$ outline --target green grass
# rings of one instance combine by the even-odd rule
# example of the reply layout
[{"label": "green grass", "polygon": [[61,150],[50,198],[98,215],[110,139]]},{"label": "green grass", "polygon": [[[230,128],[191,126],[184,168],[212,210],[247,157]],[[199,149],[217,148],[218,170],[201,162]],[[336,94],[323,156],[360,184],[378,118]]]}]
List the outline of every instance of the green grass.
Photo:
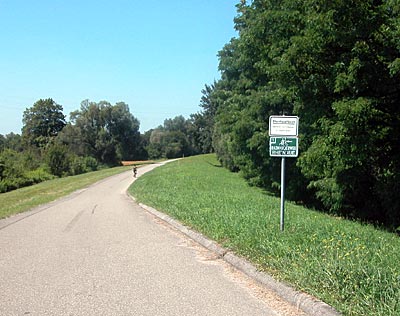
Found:
[{"label": "green grass", "polygon": [[132,167],[116,167],[69,177],[56,179],[47,181],[31,186],[0,194],[0,219],[18,213],[26,211],[32,208],[52,201],[56,199],[69,194],[77,190],[88,186],[93,183],[110,176],[130,169]]},{"label": "green grass", "polygon": [[247,185],[238,174],[231,173],[220,167],[213,154],[183,159],[156,169],[137,180],[130,189],[130,193],[135,196],[138,201],[159,209],[217,241],[224,246],[247,258],[263,270],[301,290],[308,292],[333,306],[345,315],[400,315],[400,240],[396,235],[375,229],[374,227],[330,216],[286,202],[285,232],[279,231],[279,218],[280,200],[267,194],[261,190]]}]

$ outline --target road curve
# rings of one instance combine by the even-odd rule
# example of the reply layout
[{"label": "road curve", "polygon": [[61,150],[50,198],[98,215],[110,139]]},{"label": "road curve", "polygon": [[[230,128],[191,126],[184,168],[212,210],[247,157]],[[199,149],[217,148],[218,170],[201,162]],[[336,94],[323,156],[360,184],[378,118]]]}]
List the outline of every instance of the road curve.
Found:
[{"label": "road curve", "polygon": [[[106,179],[62,199],[24,214],[0,221],[0,315],[67,315],[164,315],[290,315],[269,306],[264,299],[250,290],[248,285],[236,280],[223,264],[209,257],[205,250],[193,244],[184,237],[166,226],[145,211],[126,195],[126,190],[134,180],[131,170]],[[139,176],[155,166],[138,168]]]}]

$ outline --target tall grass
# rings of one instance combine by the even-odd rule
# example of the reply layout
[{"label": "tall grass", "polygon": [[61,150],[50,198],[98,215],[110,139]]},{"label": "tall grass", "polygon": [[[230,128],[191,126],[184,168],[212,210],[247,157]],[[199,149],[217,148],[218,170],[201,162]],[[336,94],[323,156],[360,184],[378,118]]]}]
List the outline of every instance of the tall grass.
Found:
[{"label": "tall grass", "polygon": [[289,203],[286,204],[286,228],[284,232],[279,231],[279,199],[271,196],[259,189],[248,186],[238,174],[231,173],[220,167],[214,155],[205,155],[181,160],[156,169],[137,180],[130,189],[131,194],[139,201],[163,211],[210,237],[256,264],[260,269],[271,274],[277,279],[286,281],[298,289],[305,291],[330,304],[345,315],[400,315],[400,240],[396,235],[378,230],[371,226],[345,220],[338,217],[333,217]]}]

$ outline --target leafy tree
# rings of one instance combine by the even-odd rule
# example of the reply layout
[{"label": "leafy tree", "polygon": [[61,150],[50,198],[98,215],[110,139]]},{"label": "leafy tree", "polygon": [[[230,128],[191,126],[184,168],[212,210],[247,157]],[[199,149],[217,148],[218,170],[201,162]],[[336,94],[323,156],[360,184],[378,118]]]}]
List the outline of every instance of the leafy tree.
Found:
[{"label": "leafy tree", "polygon": [[[393,65],[400,56],[399,47],[394,38],[398,17],[392,4],[373,1],[328,2],[318,12],[310,6],[308,8],[320,23],[307,24],[306,38],[299,38],[296,44],[302,43],[290,58],[293,66],[293,75],[305,84],[299,89],[302,103],[299,107],[303,116],[312,119],[313,125],[321,127],[312,140],[311,146],[299,161],[303,173],[311,180],[310,187],[315,189],[317,195],[328,209],[348,215],[360,217],[370,220],[384,222],[388,225],[400,225],[400,209],[395,196],[388,194],[388,190],[399,188],[396,179],[400,171],[398,167],[399,144],[395,140],[399,137],[400,112],[397,106],[400,94],[399,72],[394,70]],[[323,102],[319,105],[309,100],[309,96],[322,97]],[[305,61],[321,66],[306,69]],[[304,90],[309,85],[313,85],[313,89]],[[314,113],[320,113],[317,118]]]},{"label": "leafy tree", "polygon": [[[78,156],[82,156],[89,155],[88,146],[86,142],[83,138],[80,129],[75,125],[75,121],[70,121],[59,134],[57,138],[57,143],[67,145],[70,152]],[[71,118],[73,117],[73,113],[71,113]]]},{"label": "leafy tree", "polygon": [[315,195],[327,210],[347,215],[383,222],[389,226],[400,225],[400,206],[394,193],[399,190],[400,159],[399,155],[400,117],[398,104],[400,95],[399,77],[400,73],[399,7],[396,1],[340,1],[293,0],[279,1],[257,0],[248,4],[244,1],[237,5],[239,13],[234,23],[240,37],[231,40],[219,54],[221,78],[213,92],[213,98],[218,105],[213,138],[215,150],[223,164],[234,170],[238,170],[252,183],[273,190],[278,189],[279,161],[268,156],[268,117],[273,114],[295,114],[300,116],[300,157],[297,162],[290,160],[290,180],[288,194],[291,198],[318,205],[311,197]]},{"label": "leafy tree", "polygon": [[56,103],[52,99],[39,99],[32,107],[25,110],[23,116],[23,121],[22,136],[29,145],[33,145],[39,147],[45,147],[50,141],[56,137],[66,124],[65,117],[62,112],[63,110],[62,106]]},{"label": "leafy tree", "polygon": [[188,123],[186,119],[181,115],[176,117],[172,119],[165,119],[163,129],[170,132],[174,132],[179,131],[185,134],[187,133]]},{"label": "leafy tree", "polygon": [[141,147],[141,140],[139,130],[139,122],[129,111],[129,106],[122,102],[112,105],[108,102],[102,101],[98,103],[86,100],[81,103],[81,109],[71,113],[70,118],[71,123],[67,125],[64,132],[60,134],[59,140],[63,143],[70,145],[73,152],[78,155],[89,156],[96,158],[99,162],[109,164],[115,164],[122,160],[127,160],[140,159],[143,154],[143,150]]},{"label": "leafy tree", "polygon": [[191,153],[189,145],[187,136],[182,132],[180,131],[168,131],[164,136],[163,141],[165,148],[164,147],[165,157],[168,158],[175,158],[190,155]]},{"label": "leafy tree", "polygon": [[164,121],[164,125],[152,130],[148,145],[147,145],[146,149],[150,158],[159,158],[163,157],[168,158],[174,158],[191,155],[194,151],[190,139],[191,136],[190,131],[192,127],[192,124],[190,120],[186,120],[183,116],[178,116],[172,119],[167,119]]},{"label": "leafy tree", "polygon": [[216,89],[217,82],[215,82],[211,85],[205,85],[205,88],[201,91],[203,95],[202,96],[200,102],[200,107],[202,107],[202,111],[191,115],[191,121],[192,125],[189,131],[190,135],[191,135],[192,145],[196,152],[201,153],[210,153],[214,151],[212,142],[212,138],[214,130],[215,118],[217,112],[218,104],[217,99],[213,97],[213,93]]},{"label": "leafy tree", "polygon": [[6,140],[4,136],[1,134],[0,135],[0,152],[5,148],[5,144]]},{"label": "leafy tree", "polygon": [[151,131],[148,144],[146,147],[146,149],[148,153],[149,158],[153,159],[157,159],[163,157],[164,155],[164,150],[162,140],[164,132],[163,133],[162,128],[161,126],[157,128],[152,130]]},{"label": "leafy tree", "polygon": [[[110,106],[110,104],[103,102],[100,104],[93,102],[89,102],[89,100],[86,100],[81,103],[80,111],[76,111],[71,114],[71,122],[73,122],[77,137],[79,142],[81,142],[84,147],[85,155],[94,156],[99,162],[105,162],[103,159],[104,155],[103,154],[104,146],[103,142],[96,140],[101,137],[100,132],[105,128],[105,124],[101,112],[102,108],[106,106]],[[102,137],[104,141],[105,136],[102,136]]]},{"label": "leafy tree", "polygon": [[24,147],[22,138],[20,134],[16,134],[12,132],[4,136],[4,141],[3,145],[5,149],[6,148],[14,150],[20,152],[24,150]]},{"label": "leafy tree", "polygon": [[111,134],[116,139],[117,143],[117,155],[120,159],[125,160],[133,160],[141,158],[143,154],[141,144],[139,129],[140,124],[138,120],[129,112],[129,106],[123,102],[118,102],[115,106],[111,107],[108,120],[109,129]]}]

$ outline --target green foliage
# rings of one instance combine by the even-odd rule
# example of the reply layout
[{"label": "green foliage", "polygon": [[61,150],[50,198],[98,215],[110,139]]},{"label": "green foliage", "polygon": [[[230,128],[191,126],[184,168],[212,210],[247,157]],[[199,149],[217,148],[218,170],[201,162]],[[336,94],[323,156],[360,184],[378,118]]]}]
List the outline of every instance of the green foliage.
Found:
[{"label": "green foliage", "polygon": [[187,120],[182,116],[178,116],[172,119],[167,119],[164,121],[164,125],[152,130],[149,139],[146,149],[148,153],[149,158],[153,159],[164,158],[174,158],[191,155],[196,152],[193,146],[193,135],[191,132],[193,124],[191,120]]},{"label": "green foliage", "polygon": [[116,141],[116,151],[118,159],[123,160],[132,160],[141,158],[140,156],[141,152],[140,144],[139,121],[130,113],[128,105],[123,102],[119,102],[107,110],[109,111],[107,115],[108,127],[112,136]]},{"label": "green foliage", "polygon": [[20,152],[24,150],[24,148],[21,135],[13,133],[8,133],[10,134],[4,135],[6,136],[0,135],[0,152],[5,149],[11,149],[15,151]]},{"label": "green foliage", "polygon": [[217,111],[218,105],[217,100],[214,95],[214,91],[216,91],[216,87],[217,83],[215,82],[210,86],[205,84],[205,88],[201,91],[203,95],[201,96],[200,104],[202,111],[198,113],[191,115],[191,119],[192,123],[191,133],[192,145],[197,153],[210,153],[214,151],[212,139],[215,121],[215,116]]},{"label": "green foliage", "polygon": [[54,177],[43,167],[32,161],[34,156],[30,151],[22,152],[17,152],[11,149],[5,149],[0,154],[0,193],[2,193],[44,181]]},{"label": "green foliage", "polygon": [[268,119],[270,115],[294,114],[300,116],[300,157],[297,163],[291,162],[287,170],[291,171],[288,193],[289,198],[318,206],[317,198],[326,210],[371,221],[377,221],[394,228],[400,225],[400,210],[397,197],[400,168],[399,160],[400,146],[400,112],[398,107],[400,92],[399,79],[400,41],[399,7],[396,1],[305,1],[288,0],[277,2],[262,0],[239,4],[235,26],[240,36],[232,40],[219,52],[221,77],[212,93],[212,100],[217,109],[215,113],[213,144],[221,162],[232,170],[239,170],[249,182],[276,192],[279,187],[279,159],[268,158]]},{"label": "green foliage", "polygon": [[162,144],[158,142],[152,142],[154,143],[150,143],[146,146],[146,150],[150,159],[156,159],[161,158],[164,156]]},{"label": "green foliage", "polygon": [[86,157],[74,156],[74,157],[70,159],[69,172],[72,175],[76,175],[93,171],[96,171],[98,167],[98,164],[95,158],[91,157]]},{"label": "green foliage", "polygon": [[0,192],[5,192],[57,177],[80,174],[96,170],[100,166],[118,165],[121,160],[147,159],[147,154],[144,150],[144,144],[139,132],[139,122],[130,112],[127,104],[120,102],[113,106],[105,101],[97,103],[86,101],[82,102],[80,111],[71,112],[71,120],[67,125],[60,105],[56,104],[52,99],[40,99],[30,108],[24,112],[22,136],[17,134],[0,135]]},{"label": "green foliage", "polygon": [[56,137],[66,124],[62,106],[56,103],[51,99],[39,99],[32,107],[25,110],[23,116],[23,121],[22,136],[29,145],[33,145],[39,147],[45,147],[50,141]]},{"label": "green foliage", "polygon": [[5,141],[6,141],[5,137],[1,134],[0,135],[0,153],[5,147]]},{"label": "green foliage", "polygon": [[108,102],[102,101],[98,103],[86,100],[81,103],[81,109],[71,113],[71,122],[60,134],[59,141],[64,144],[70,146],[72,152],[79,156],[88,156],[95,157],[99,163],[112,165],[116,165],[120,160],[133,160],[143,158],[143,152],[139,129],[139,122],[129,111],[129,106],[122,102],[112,105]]},{"label": "green foliage", "polygon": [[232,171],[237,171],[237,167],[234,163],[233,156],[231,152],[231,146],[230,146],[232,142],[229,133],[224,133],[220,132],[220,128],[218,123],[214,126],[213,145],[215,152],[218,156],[218,158],[222,165]]},{"label": "green foliage", "polygon": [[36,169],[29,171],[26,172],[25,175],[28,179],[31,179],[34,184],[49,180],[56,178],[52,174],[48,172],[47,167],[40,167]]},{"label": "green foliage", "polygon": [[166,213],[215,240],[224,246],[255,263],[258,269],[265,271],[297,288],[313,295],[332,305],[345,315],[396,316],[400,314],[400,269],[398,263],[400,259],[400,241],[397,235],[379,230],[370,225],[365,225],[338,217],[330,216],[286,202],[286,227],[284,233],[279,230],[279,211],[280,199],[270,196],[260,189],[248,186],[237,174],[229,172],[220,166],[213,154],[187,158],[167,164],[139,178],[134,182],[129,191],[137,200]]},{"label": "green foliage", "polygon": [[2,166],[2,173],[1,175],[2,179],[7,178],[20,178],[23,176],[24,170],[25,169],[23,155],[11,149],[4,149],[0,154],[0,162]]},{"label": "green foliage", "polygon": [[56,176],[60,177],[66,174],[69,170],[70,161],[69,160],[70,158],[66,146],[55,144],[50,147],[47,151],[46,156],[46,162],[49,167],[51,173]]}]

